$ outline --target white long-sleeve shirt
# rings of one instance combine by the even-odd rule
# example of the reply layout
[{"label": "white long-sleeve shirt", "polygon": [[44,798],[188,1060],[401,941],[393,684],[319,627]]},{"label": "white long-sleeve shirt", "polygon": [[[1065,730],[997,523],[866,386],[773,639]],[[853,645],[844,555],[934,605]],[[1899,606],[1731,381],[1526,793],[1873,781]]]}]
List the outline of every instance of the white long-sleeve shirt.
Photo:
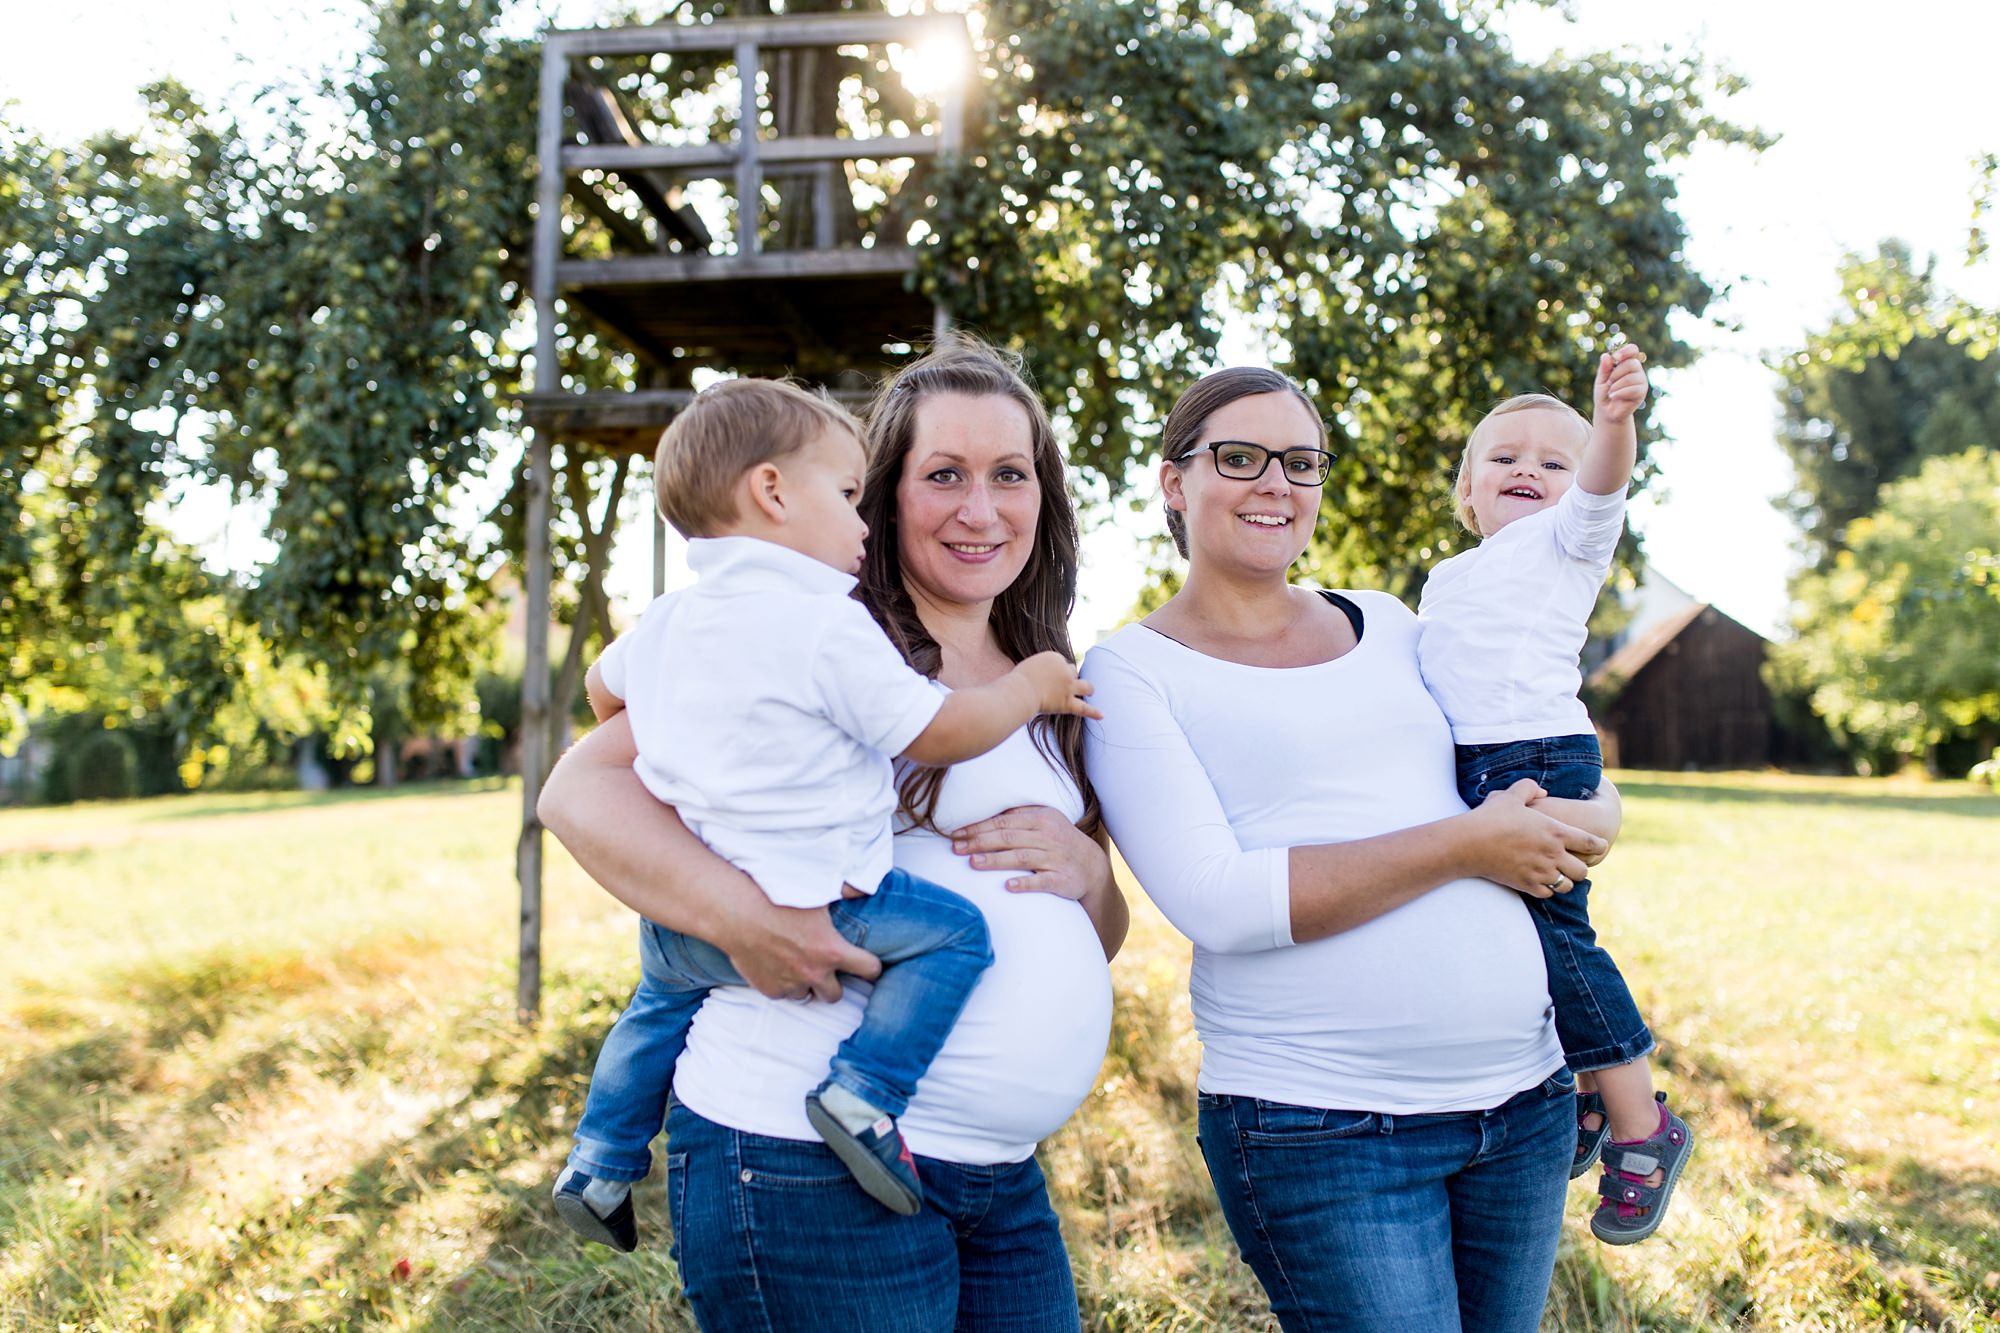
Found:
[{"label": "white long-sleeve shirt", "polygon": [[1430,570],[1419,604],[1422,677],[1449,721],[1457,744],[1480,745],[1593,732],[1588,710],[1578,697],[1581,681],[1578,656],[1587,638],[1587,622],[1604,583],[1625,521],[1625,491],[1599,497],[1573,484],[1553,505],[1513,521],[1471,549],[1440,562]]},{"label": "white long-sleeve shirt", "polygon": [[1517,895],[1483,879],[1454,880],[1341,935],[1294,945],[1290,929],[1289,848],[1365,838],[1465,812],[1455,787],[1451,733],[1417,671],[1417,620],[1386,593],[1347,593],[1363,614],[1360,643],[1334,661],[1290,669],[1254,667],[1209,657],[1140,625],[1126,627],[1089,652],[1083,665],[1105,719],[1087,727],[1087,764],[1113,838],[1147,894],[1195,945],[1190,987],[1194,1019],[1204,1046],[1200,1089],[1321,1107],[1408,1113],[1488,1108],[1551,1074],[1561,1063],[1538,936]]}]

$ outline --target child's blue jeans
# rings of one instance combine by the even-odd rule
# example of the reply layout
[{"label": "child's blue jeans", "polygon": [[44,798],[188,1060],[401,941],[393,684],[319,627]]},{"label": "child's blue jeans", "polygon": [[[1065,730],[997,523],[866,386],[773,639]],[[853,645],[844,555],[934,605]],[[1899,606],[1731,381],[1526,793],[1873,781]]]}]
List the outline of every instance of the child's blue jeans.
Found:
[{"label": "child's blue jeans", "polygon": [[[828,1078],[891,1115],[900,1115],[993,957],[983,915],[965,899],[923,879],[892,869],[872,895],[840,900],[829,906],[830,921],[845,939],[877,956],[884,964],[858,1028],[838,1047]],[[641,982],[600,1049],[569,1163],[591,1176],[616,1180],[642,1180],[651,1168],[650,1142],[662,1131],[674,1069],[701,1001],[714,986],[746,984],[721,950],[699,939],[641,922]]]},{"label": "child's blue jeans", "polygon": [[[1655,1043],[1614,960],[1598,943],[1588,915],[1589,880],[1581,880],[1568,892],[1544,898],[1524,898],[1536,926],[1544,953],[1558,1036],[1571,1070],[1580,1073],[1624,1064],[1648,1054]],[[1523,778],[1533,779],[1552,797],[1588,800],[1602,778],[1601,754],[1594,734],[1456,747],[1460,795],[1472,807]]]}]

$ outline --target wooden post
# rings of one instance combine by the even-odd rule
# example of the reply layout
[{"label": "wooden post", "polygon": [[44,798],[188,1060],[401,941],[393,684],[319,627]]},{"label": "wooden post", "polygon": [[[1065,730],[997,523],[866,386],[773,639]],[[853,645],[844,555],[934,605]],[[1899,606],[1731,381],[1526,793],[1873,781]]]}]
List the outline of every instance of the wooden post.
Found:
[{"label": "wooden post", "polygon": [[665,594],[666,573],[667,525],[655,504],[652,509],[652,594],[656,598]]},{"label": "wooden post", "polygon": [[[941,160],[948,161],[956,157],[963,146],[965,86],[946,87],[941,93],[939,109],[938,147]],[[964,77],[968,82],[976,79],[963,21],[954,17],[939,17],[932,29],[963,48]],[[940,340],[951,330],[953,322],[950,311],[941,299],[933,303],[933,337]]]},{"label": "wooden post", "polygon": [[[551,582],[550,517],[551,447],[547,429],[531,429],[525,461],[525,513],[526,641],[521,714],[523,813],[516,859],[520,896],[517,1016],[526,1025],[537,1021],[540,1001],[543,835],[536,805],[551,762],[548,750],[550,586]],[[565,178],[561,159],[567,50],[553,37],[544,45],[538,114],[538,193],[531,282],[538,320],[534,384],[537,392],[556,392],[562,387],[557,365],[556,262],[560,252]]]},{"label": "wooden post", "polygon": [[741,89],[735,179],[738,208],[736,236],[738,257],[754,256],[761,248],[762,169],[759,159],[760,104],[758,95],[759,55],[757,43],[752,39],[737,42],[735,53]]}]

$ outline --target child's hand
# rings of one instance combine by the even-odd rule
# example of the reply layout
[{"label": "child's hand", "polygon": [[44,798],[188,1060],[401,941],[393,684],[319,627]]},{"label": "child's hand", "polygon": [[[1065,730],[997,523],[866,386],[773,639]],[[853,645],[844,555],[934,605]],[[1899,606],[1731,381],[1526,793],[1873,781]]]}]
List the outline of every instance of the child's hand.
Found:
[{"label": "child's hand", "polygon": [[1626,343],[1601,356],[1594,384],[1594,418],[1599,421],[1614,423],[1629,422],[1648,395],[1649,385],[1643,368],[1646,357],[1640,349],[1631,343]]},{"label": "child's hand", "polygon": [[1037,654],[1018,665],[1016,669],[1026,677],[1034,687],[1038,712],[1048,714],[1073,714],[1101,720],[1102,714],[1083,700],[1094,691],[1092,685],[1078,677],[1076,666],[1058,652],[1047,651]]}]

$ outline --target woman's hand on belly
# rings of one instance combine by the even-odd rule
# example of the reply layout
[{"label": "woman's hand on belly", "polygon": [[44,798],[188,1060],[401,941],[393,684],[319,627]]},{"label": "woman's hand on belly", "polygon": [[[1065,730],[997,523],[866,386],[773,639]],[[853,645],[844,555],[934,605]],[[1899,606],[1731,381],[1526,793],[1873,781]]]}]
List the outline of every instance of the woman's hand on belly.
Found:
[{"label": "woman's hand on belly", "polygon": [[1048,806],[1016,807],[952,832],[952,851],[966,857],[974,869],[1018,872],[1006,882],[1009,892],[1042,892],[1079,902],[1091,918],[1109,959],[1122,943],[1129,920],[1122,894],[1116,884],[1105,845],[1078,830],[1062,813]]},{"label": "woman's hand on belly", "polygon": [[1007,882],[1009,891],[1049,893],[1079,901],[1110,877],[1108,858],[1100,847],[1055,810],[1045,805],[1013,808],[950,833],[953,852],[966,856],[975,869],[1021,872]]}]

